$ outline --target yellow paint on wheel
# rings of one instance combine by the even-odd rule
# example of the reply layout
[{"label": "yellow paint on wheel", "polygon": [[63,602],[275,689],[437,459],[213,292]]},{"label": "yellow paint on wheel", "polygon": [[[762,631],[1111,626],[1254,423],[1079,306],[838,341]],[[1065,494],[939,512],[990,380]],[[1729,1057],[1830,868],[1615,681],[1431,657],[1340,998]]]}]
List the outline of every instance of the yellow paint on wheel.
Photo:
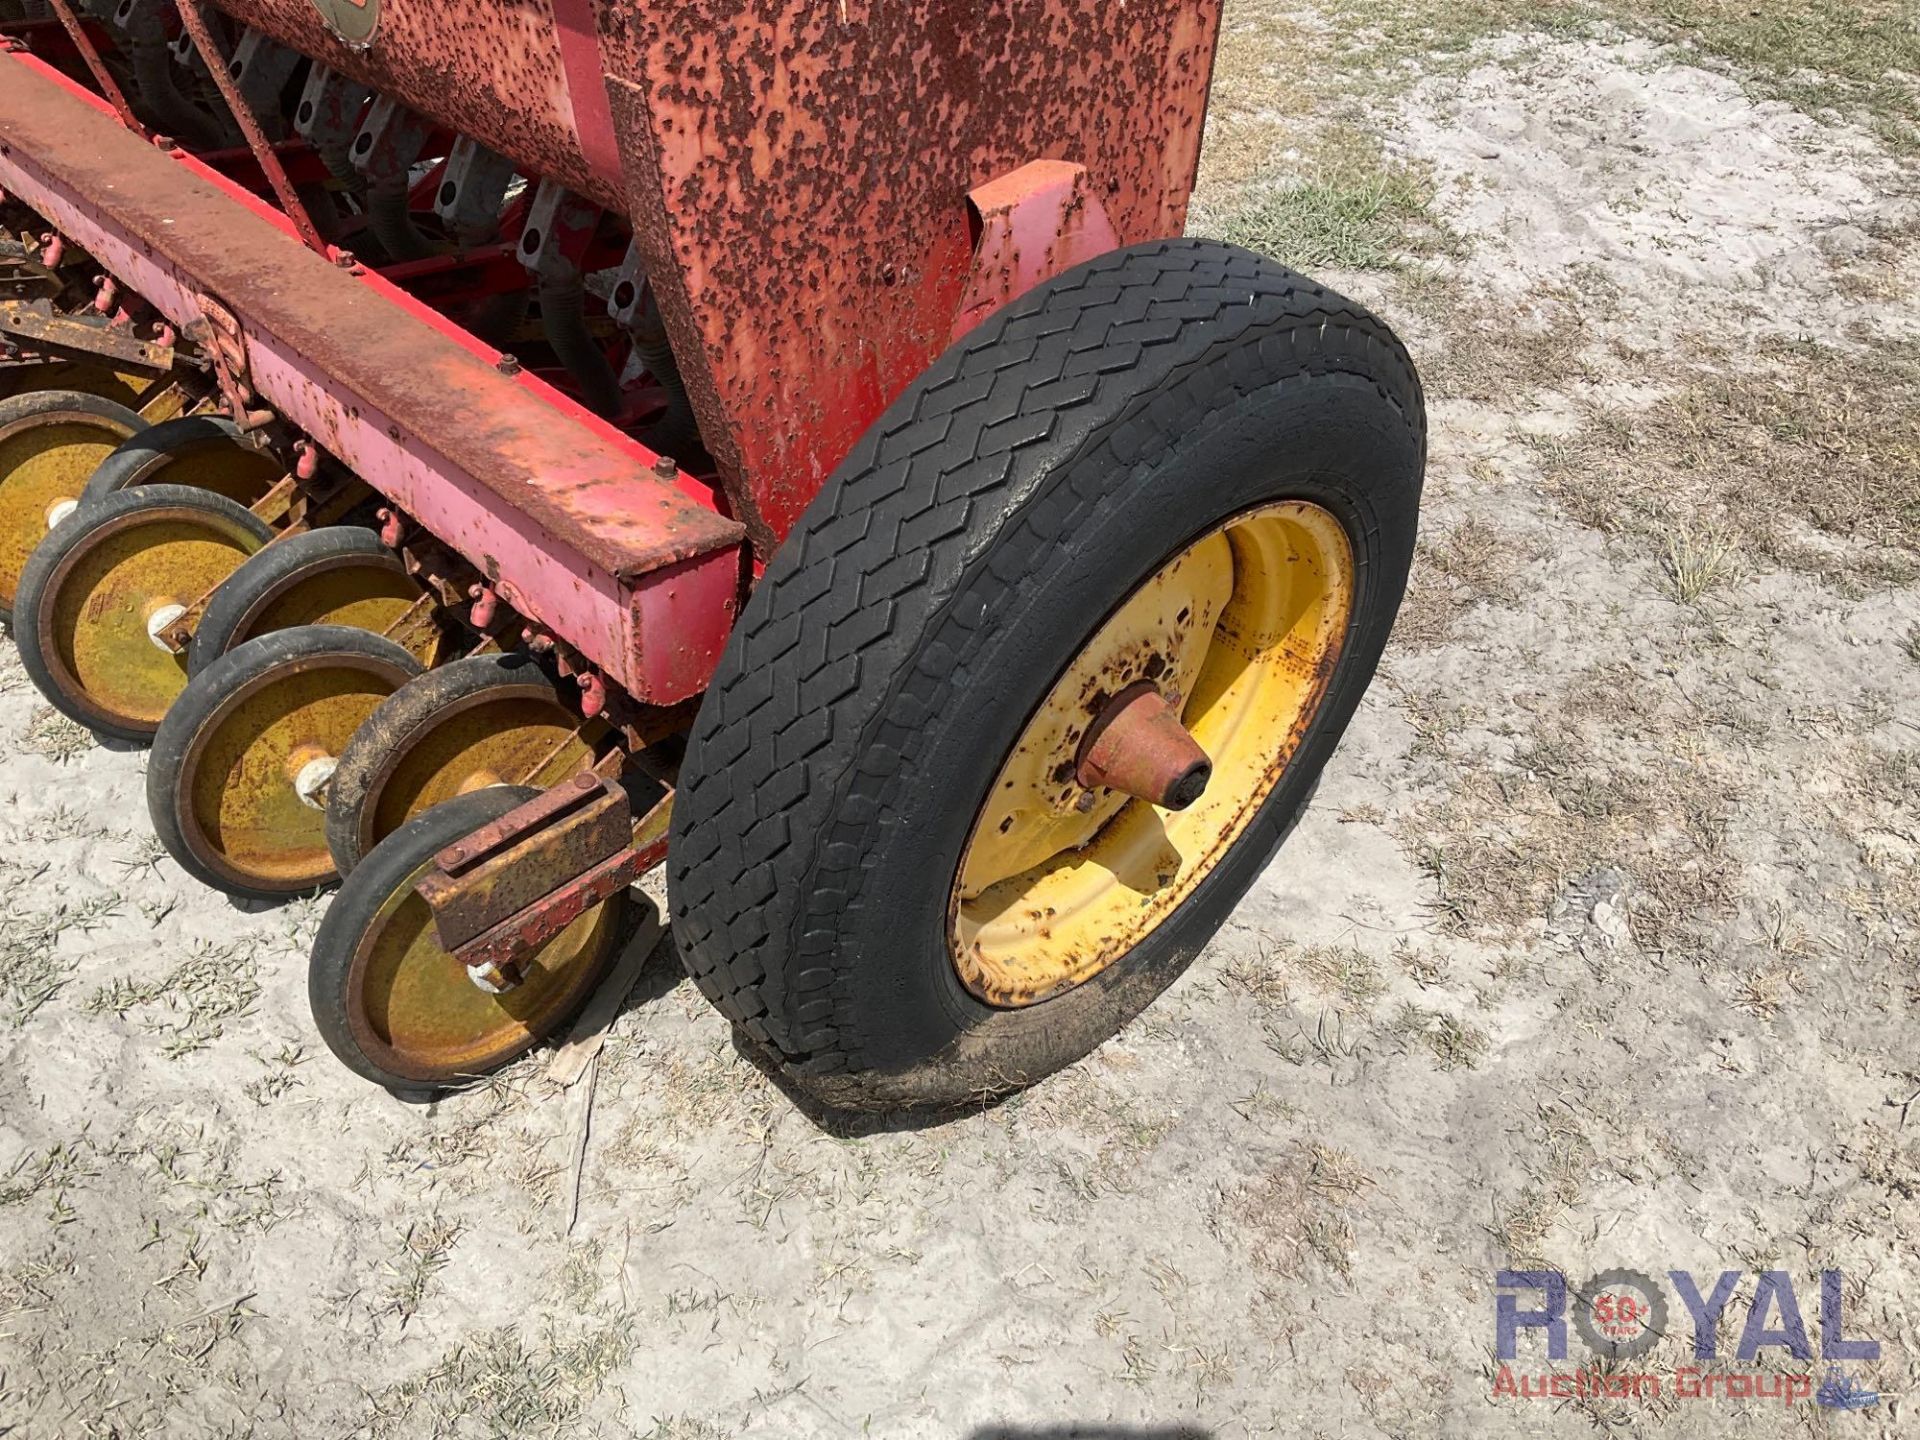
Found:
[{"label": "yellow paint on wheel", "polygon": [[359,941],[348,975],[347,1012],[354,1039],[372,1062],[393,1073],[425,1082],[443,1082],[490,1072],[554,1032],[598,980],[618,940],[618,905],[596,905],[521,963],[522,983],[503,993],[491,994],[472,983],[464,966],[439,942],[429,907],[414,888],[432,867],[431,858],[420,865],[390,895]]},{"label": "yellow paint on wheel", "polygon": [[39,617],[41,651],[60,690],[98,720],[127,727],[156,726],[187,682],[185,659],[156,642],[151,629],[173,607],[189,606],[213,589],[261,546],[256,536],[218,516],[185,504],[147,507],[100,525],[73,548],[55,572]]},{"label": "yellow paint on wheel", "polygon": [[302,792],[301,781],[310,768],[338,757],[369,714],[409,676],[389,662],[360,654],[327,653],[294,657],[248,679],[228,694],[195,734],[181,769],[181,831],[196,859],[211,870],[249,888],[295,893],[330,882],[336,872],[325,841],[325,811]]},{"label": "yellow paint on wheel", "polygon": [[578,719],[555,703],[545,688],[528,685],[481,693],[447,707],[424,733],[414,733],[377,782],[370,798],[368,844],[443,801],[495,784],[526,784],[544,788],[576,774],[594,761],[594,737],[604,734],[604,727],[592,724],[582,727]]},{"label": "yellow paint on wheel", "polygon": [[12,607],[23,565],[49,529],[49,518],[63,502],[76,501],[94,470],[133,431],[127,426],[80,409],[46,411],[0,425],[0,606]]},{"label": "yellow paint on wheel", "polygon": [[[991,1005],[1032,1005],[1087,981],[1140,944],[1190,897],[1241,836],[1277,783],[1325,694],[1352,614],[1355,581],[1351,546],[1337,518],[1319,505],[1290,500],[1241,514],[1180,551],[1144,582],[1097,630],[1039,704],[995,777],[960,862],[949,909],[949,944],[956,971],[968,990]],[[1169,811],[1119,792],[1082,786],[1076,762],[1089,725],[1115,695],[1142,681],[1154,684],[1213,763],[1213,775],[1202,797],[1185,811]]]}]

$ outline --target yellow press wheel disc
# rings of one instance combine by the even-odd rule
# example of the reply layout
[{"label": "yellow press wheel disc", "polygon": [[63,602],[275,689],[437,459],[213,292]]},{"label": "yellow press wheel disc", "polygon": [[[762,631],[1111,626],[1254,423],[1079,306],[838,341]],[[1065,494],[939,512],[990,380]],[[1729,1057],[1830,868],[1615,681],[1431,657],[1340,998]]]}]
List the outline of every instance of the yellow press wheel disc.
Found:
[{"label": "yellow press wheel disc", "polygon": [[48,700],[75,720],[120,739],[145,740],[187,684],[186,660],[160,640],[169,622],[221,582],[271,538],[269,528],[245,508],[212,493],[181,486],[149,486],[122,491],[87,506],[47,535],[23,568],[15,619],[23,663]]},{"label": "yellow press wheel disc", "polygon": [[[1033,714],[997,773],[961,858],[949,906],[949,946],[957,976],[974,996],[1001,1008],[1032,1005],[1083,983],[1132,950],[1191,896],[1246,828],[1275,786],[1326,690],[1351,614],[1355,584],[1351,545],[1337,518],[1319,505],[1289,500],[1248,511],[1218,527],[1171,558],[1124,601],[1068,665]],[[1115,697],[1144,685],[1156,689],[1213,765],[1205,792],[1187,809],[1169,810],[1123,792],[1082,784],[1077,766],[1093,722]]]},{"label": "yellow press wheel disc", "polygon": [[498,1069],[565,1025],[600,983],[624,935],[624,893],[589,909],[522,962],[520,983],[500,994],[481,989],[438,937],[430,909],[414,888],[434,865],[435,854],[539,793],[529,787],[501,786],[465,794],[425,812],[382,841],[347,879],[316,936],[308,990],[318,1028],[335,1054],[360,1075],[398,1090],[454,1085]]},{"label": "yellow press wheel disc", "polygon": [[395,693],[358,733],[335,771],[328,801],[328,840],[342,874],[350,873],[368,851],[411,818],[458,795],[496,785],[552,786],[591,764],[609,732],[602,723],[585,721],[567,692],[530,655],[474,655],[431,670]]},{"label": "yellow press wheel disc", "polygon": [[143,427],[142,417],[115,401],[77,391],[35,391],[0,402],[0,618],[12,610],[24,562],[48,532],[50,525],[77,502],[94,471],[123,440]]},{"label": "yellow press wheel disc", "polygon": [[271,898],[311,891],[338,878],[325,841],[325,788],[338,758],[377,705],[420,671],[412,655],[383,637],[342,626],[320,625],[266,634],[237,648],[194,677],[158,729],[147,775],[149,811],[157,833],[183,869],[230,895]]}]

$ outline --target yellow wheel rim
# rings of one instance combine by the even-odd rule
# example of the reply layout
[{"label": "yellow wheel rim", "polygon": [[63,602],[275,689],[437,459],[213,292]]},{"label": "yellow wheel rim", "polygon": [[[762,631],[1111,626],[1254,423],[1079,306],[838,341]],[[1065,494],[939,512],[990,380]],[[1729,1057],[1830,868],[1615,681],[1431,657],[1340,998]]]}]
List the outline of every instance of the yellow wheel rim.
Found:
[{"label": "yellow wheel rim", "polygon": [[[1213,872],[1272,792],[1318,708],[1338,658],[1354,601],[1353,555],[1345,531],[1331,512],[1310,503],[1290,500],[1243,513],[1180,551],[1121,604],[1062,673],[1023,730],[994,780],[960,861],[949,907],[949,947],[958,976],[974,996],[1002,1008],[1034,1004],[1086,982],[1141,943]],[[1183,811],[1167,810],[1121,792],[1082,785],[1077,761],[1093,721],[1115,697],[1145,683],[1157,689],[1213,764],[1202,798]]]},{"label": "yellow wheel rim", "polygon": [[[151,373],[114,371],[110,366],[80,361],[50,361],[46,363],[0,373],[0,396],[32,390],[60,390],[84,392],[138,409],[141,395],[159,383]],[[17,377],[10,382],[8,376]]]},{"label": "yellow wheel rim", "polygon": [[272,456],[243,447],[224,437],[214,437],[186,443],[157,456],[128,478],[124,486],[161,483],[186,485],[220,494],[248,507],[265,495],[285,472]]},{"label": "yellow wheel rim", "polygon": [[0,605],[12,606],[25,560],[47,533],[52,519],[67,502],[77,501],[94,470],[131,433],[130,428],[86,411],[46,411],[0,427]]},{"label": "yellow wheel rim", "polygon": [[185,658],[156,643],[148,627],[171,606],[190,606],[233,572],[262,543],[257,536],[226,518],[184,504],[148,507],[101,524],[73,547],[53,573],[39,617],[41,652],[56,683],[75,705],[99,722],[134,728],[156,726],[187,683]]},{"label": "yellow wheel rim", "polygon": [[345,1010],[354,1039],[369,1059],[388,1072],[424,1082],[443,1082],[493,1071],[555,1031],[599,981],[618,939],[618,905],[610,902],[593,907],[519,965],[523,982],[502,994],[489,994],[472,983],[464,967],[438,940],[429,906],[413,890],[434,863],[428,858],[395,889],[361,937],[349,969]]},{"label": "yellow wheel rim", "polygon": [[405,615],[422,596],[422,588],[397,565],[373,564],[358,556],[344,556],[325,565],[307,568],[288,583],[274,589],[248,610],[234,630],[230,648],[260,634],[314,624],[338,624],[380,635]]},{"label": "yellow wheel rim", "polygon": [[457,701],[436,715],[429,729],[411,735],[394,753],[383,773],[374,778],[360,816],[362,853],[410,819],[451,798],[497,784],[525,784],[543,788],[566,779],[592,763],[595,738],[605,734],[604,727],[581,722],[556,702],[547,686],[501,686]]},{"label": "yellow wheel rim", "polygon": [[194,735],[181,770],[181,826],[185,843],[208,869],[248,888],[296,893],[330,882],[337,873],[326,844],[324,807],[299,792],[303,773],[336,759],[374,708],[412,675],[410,671],[377,656],[338,652],[295,657],[247,679],[226,696]]}]

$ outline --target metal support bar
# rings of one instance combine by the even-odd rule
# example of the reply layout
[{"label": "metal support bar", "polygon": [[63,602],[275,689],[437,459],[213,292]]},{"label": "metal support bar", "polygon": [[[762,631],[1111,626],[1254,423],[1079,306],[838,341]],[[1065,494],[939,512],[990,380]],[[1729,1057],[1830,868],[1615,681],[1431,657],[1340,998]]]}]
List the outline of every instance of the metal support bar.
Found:
[{"label": "metal support bar", "polygon": [[207,17],[206,0],[177,0],[180,17],[234,119],[239,126],[254,157],[271,186],[280,205],[304,243],[319,254],[327,254],[329,247],[319,232],[262,129],[255,114],[229,72],[228,59],[221,54]]},{"label": "metal support bar", "polygon": [[125,127],[144,137],[149,133],[135,115],[122,90],[106,65],[68,0],[51,0],[53,8],[102,93],[110,101]]},{"label": "metal support bar", "polygon": [[624,787],[592,771],[585,771],[545,792],[435,856],[436,866],[415,888],[433,911],[437,934],[481,988],[500,993],[520,983],[519,963],[593,907],[617,894],[664,857],[672,797],[662,798],[635,824]]},{"label": "metal support bar", "polygon": [[21,347],[65,358],[104,359],[126,368],[164,372],[171,368],[175,358],[172,346],[138,340],[130,326],[93,323],[57,313],[48,301],[0,300],[0,333],[27,342]]}]

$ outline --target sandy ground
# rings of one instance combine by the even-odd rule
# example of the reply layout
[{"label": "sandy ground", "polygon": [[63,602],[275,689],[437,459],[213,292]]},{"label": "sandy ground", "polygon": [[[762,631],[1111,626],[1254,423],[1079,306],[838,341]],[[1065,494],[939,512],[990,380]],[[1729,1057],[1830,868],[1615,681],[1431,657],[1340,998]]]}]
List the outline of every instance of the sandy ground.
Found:
[{"label": "sandy ground", "polygon": [[[1328,175],[1335,248],[1357,235],[1388,252],[1327,273],[1401,326],[1430,379],[1434,446],[1420,571],[1388,663],[1296,836],[1186,979],[1117,1042],[1021,1098],[960,1120],[829,1134],[745,1063],[663,945],[614,1028],[594,1089],[576,1221],[566,1230],[582,1092],[554,1093],[538,1056],[489,1088],[419,1109],[370,1090],[332,1063],[308,1029],[303,955],[325,900],[245,912],[195,888],[149,838],[139,753],[101,747],[42,707],[7,644],[0,656],[0,1432],[30,1436],[1124,1436],[1913,1433],[1920,1324],[1920,1031],[1920,404],[1920,164],[1849,107],[1799,110],[1735,62],[1643,29],[1506,26],[1437,39],[1397,22],[1465,12],[1408,2],[1375,15],[1232,3],[1196,225],[1230,230],[1265,204],[1287,225]],[[1880,1341],[1880,1359],[1847,1367],[1882,1403],[1852,1416],[1773,1400],[1495,1399],[1494,1272],[1506,1267],[1744,1274],[1724,1328],[1737,1333],[1761,1269],[1791,1274],[1817,1341],[1817,1272],[1843,1272],[1848,1332]],[[1691,1338],[1678,1323],[1639,1368],[1670,1374]],[[1356,163],[1384,203],[1352,205]]]}]

